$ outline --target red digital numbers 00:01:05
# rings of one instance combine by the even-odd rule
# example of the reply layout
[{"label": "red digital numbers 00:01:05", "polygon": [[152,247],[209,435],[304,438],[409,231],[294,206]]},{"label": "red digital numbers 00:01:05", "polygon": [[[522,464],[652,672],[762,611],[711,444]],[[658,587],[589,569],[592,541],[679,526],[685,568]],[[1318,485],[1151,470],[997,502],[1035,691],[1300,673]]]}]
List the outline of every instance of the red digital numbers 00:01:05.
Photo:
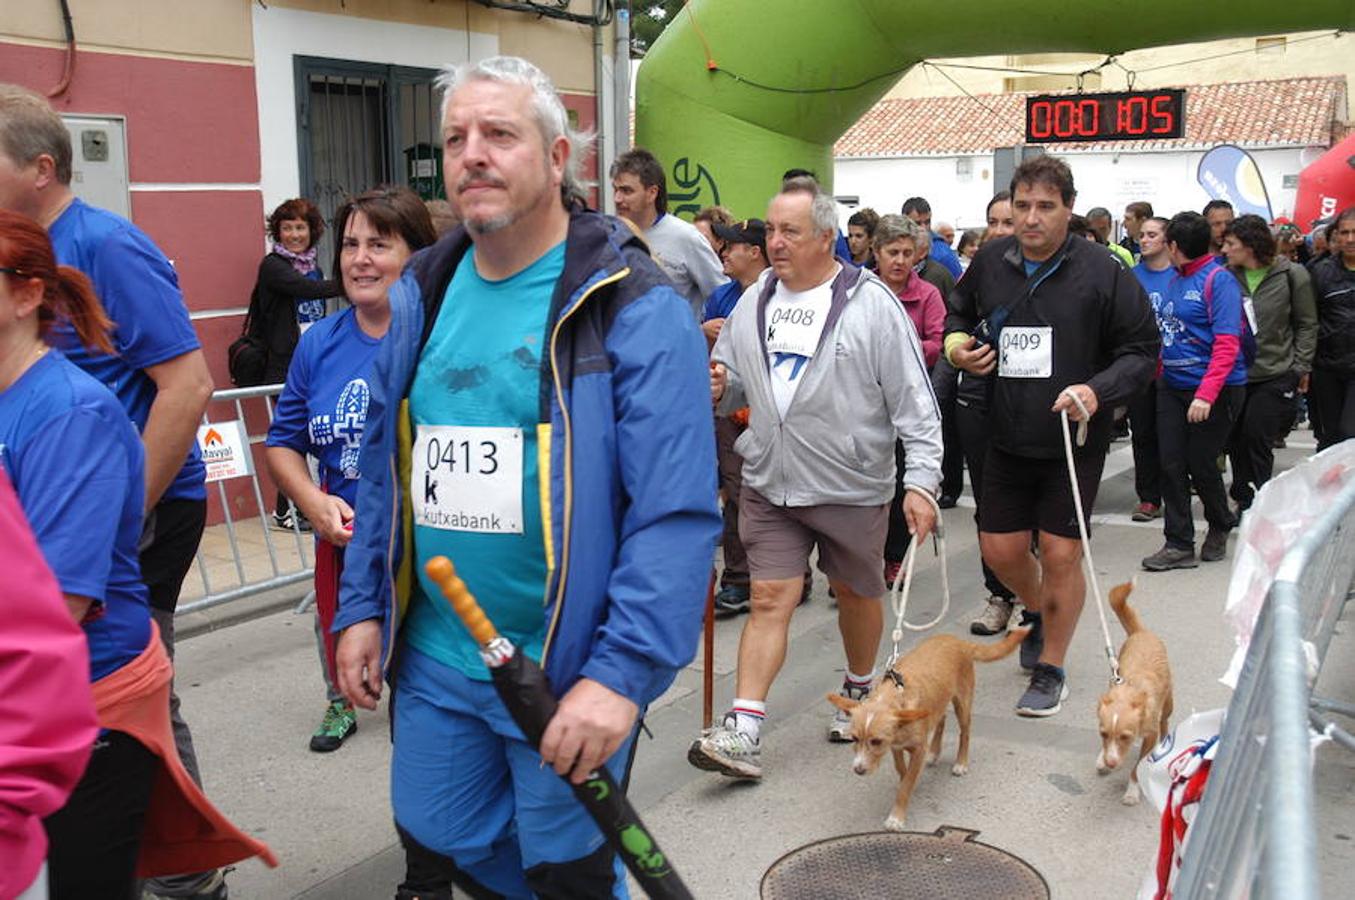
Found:
[{"label": "red digital numbers 00:01:05", "polygon": [[1135,140],[1180,138],[1183,134],[1184,89],[1169,90],[1117,93],[1033,96],[1026,99],[1026,140],[1031,143],[1096,140]]}]

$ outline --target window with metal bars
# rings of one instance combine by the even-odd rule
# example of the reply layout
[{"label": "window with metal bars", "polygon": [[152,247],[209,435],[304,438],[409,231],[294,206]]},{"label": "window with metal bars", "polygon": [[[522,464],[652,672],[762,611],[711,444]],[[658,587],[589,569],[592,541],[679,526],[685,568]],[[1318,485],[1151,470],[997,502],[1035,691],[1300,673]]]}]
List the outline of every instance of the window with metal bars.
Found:
[{"label": "window with metal bars", "polygon": [[[345,200],[379,184],[407,185],[426,200],[444,198],[439,113],[440,98],[433,85],[436,70],[297,56],[295,62],[298,117],[298,142],[302,195],[318,206],[328,226]],[[330,228],[320,242],[319,259],[328,274],[332,265],[335,236]]]}]

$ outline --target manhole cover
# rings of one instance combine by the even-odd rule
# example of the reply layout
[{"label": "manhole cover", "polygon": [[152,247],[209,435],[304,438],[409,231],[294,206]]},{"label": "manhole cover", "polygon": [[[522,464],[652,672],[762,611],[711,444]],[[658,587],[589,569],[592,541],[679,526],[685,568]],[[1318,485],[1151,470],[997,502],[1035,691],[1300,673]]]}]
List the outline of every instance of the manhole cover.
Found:
[{"label": "manhole cover", "polygon": [[1002,850],[974,840],[979,832],[945,825],[934,833],[912,832],[876,832],[831,838],[796,849],[773,863],[761,880],[760,895],[764,900],[851,900],[923,900],[968,899],[983,896],[1001,897],[1005,900],[1048,900],[1050,893],[1044,878],[1023,860]]}]

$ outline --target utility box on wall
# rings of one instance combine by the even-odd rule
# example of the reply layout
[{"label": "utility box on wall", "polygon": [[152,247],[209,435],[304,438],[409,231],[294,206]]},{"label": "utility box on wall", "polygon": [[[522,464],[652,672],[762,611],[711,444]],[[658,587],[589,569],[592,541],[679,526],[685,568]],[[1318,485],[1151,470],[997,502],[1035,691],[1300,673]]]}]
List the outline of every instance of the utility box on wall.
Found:
[{"label": "utility box on wall", "polygon": [[72,188],[75,194],[89,204],[110,210],[130,219],[129,180],[125,134],[125,120],[120,117],[63,116],[63,121],[71,137],[72,151]]}]

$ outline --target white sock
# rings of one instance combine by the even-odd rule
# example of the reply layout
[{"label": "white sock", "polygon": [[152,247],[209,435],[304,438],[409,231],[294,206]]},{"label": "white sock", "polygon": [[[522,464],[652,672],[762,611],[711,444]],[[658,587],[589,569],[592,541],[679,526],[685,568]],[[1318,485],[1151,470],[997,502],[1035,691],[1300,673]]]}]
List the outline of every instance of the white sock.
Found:
[{"label": "white sock", "polygon": [[760,740],[760,729],[766,717],[766,702],[740,698],[735,698],[731,709],[735,717],[735,728],[739,731],[752,737],[755,741]]},{"label": "white sock", "polygon": [[849,670],[845,672],[844,686],[849,686],[856,689],[868,690],[877,675],[874,669],[866,675],[857,675]]}]

